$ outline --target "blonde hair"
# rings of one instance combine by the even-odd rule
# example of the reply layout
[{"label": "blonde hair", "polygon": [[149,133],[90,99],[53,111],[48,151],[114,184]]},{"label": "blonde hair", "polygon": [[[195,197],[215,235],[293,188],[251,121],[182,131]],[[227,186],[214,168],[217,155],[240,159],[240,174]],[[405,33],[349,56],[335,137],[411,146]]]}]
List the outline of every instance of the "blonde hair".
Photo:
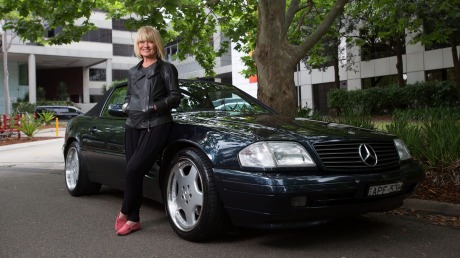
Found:
[{"label": "blonde hair", "polygon": [[161,36],[158,30],[151,26],[143,26],[138,29],[135,41],[134,48],[135,55],[140,59],[144,58],[139,54],[139,48],[138,43],[142,41],[146,41],[155,43],[157,57],[158,57],[164,60],[165,53],[164,52],[164,47]]}]

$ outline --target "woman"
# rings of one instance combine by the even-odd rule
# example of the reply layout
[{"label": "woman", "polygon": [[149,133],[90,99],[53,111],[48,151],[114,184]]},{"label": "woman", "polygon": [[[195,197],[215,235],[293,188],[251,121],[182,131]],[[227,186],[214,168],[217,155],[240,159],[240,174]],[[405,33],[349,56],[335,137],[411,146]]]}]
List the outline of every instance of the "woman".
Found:
[{"label": "woman", "polygon": [[124,200],[119,214],[116,219],[115,228],[118,235],[126,235],[141,228],[139,213],[143,189],[143,178],[153,165],[155,160],[162,152],[165,146],[172,123],[171,109],[179,105],[181,98],[178,85],[178,72],[174,65],[164,61],[164,49],[160,34],[156,29],[150,26],[143,26],[137,32],[134,48],[136,56],[142,60],[135,66],[129,70],[127,93],[123,110],[128,116],[125,126],[125,148],[127,167],[126,167]]}]

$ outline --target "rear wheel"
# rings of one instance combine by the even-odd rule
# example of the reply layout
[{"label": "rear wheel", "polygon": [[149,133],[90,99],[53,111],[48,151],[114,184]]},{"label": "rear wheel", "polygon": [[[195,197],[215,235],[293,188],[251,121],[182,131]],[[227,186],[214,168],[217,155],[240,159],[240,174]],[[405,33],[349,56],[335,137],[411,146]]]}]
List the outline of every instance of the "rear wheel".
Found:
[{"label": "rear wheel", "polygon": [[169,221],[175,232],[180,237],[189,241],[198,242],[206,240],[223,232],[227,223],[224,208],[217,191],[212,173],[211,164],[207,157],[197,149],[193,148],[187,148],[178,152],[171,163],[166,180],[166,188],[165,203]]},{"label": "rear wheel", "polygon": [[90,195],[98,193],[101,187],[101,184],[93,183],[89,181],[87,172],[81,164],[81,160],[80,147],[78,142],[72,142],[68,149],[65,161],[65,180],[67,189],[72,196]]}]

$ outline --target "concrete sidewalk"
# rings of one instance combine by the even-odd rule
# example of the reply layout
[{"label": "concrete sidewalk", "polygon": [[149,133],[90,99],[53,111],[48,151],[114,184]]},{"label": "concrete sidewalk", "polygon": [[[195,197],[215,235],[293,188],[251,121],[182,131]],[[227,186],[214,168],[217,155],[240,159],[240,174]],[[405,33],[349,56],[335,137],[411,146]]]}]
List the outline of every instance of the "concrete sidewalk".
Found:
[{"label": "concrete sidewalk", "polygon": [[[58,130],[55,129],[57,128],[49,128],[41,129],[33,136],[36,137],[64,137],[66,128],[62,127],[58,127]],[[23,135],[24,134],[20,135],[23,136]]]}]

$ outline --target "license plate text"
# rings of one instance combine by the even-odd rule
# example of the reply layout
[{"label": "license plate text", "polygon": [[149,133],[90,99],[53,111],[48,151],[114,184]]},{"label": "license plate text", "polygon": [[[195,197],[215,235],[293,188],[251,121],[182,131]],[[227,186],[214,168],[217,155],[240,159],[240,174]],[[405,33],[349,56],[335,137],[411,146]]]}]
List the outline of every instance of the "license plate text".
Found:
[{"label": "license plate text", "polygon": [[368,196],[376,196],[383,195],[395,192],[398,192],[402,190],[403,183],[401,182],[397,182],[397,183],[382,185],[370,186],[368,192]]}]

